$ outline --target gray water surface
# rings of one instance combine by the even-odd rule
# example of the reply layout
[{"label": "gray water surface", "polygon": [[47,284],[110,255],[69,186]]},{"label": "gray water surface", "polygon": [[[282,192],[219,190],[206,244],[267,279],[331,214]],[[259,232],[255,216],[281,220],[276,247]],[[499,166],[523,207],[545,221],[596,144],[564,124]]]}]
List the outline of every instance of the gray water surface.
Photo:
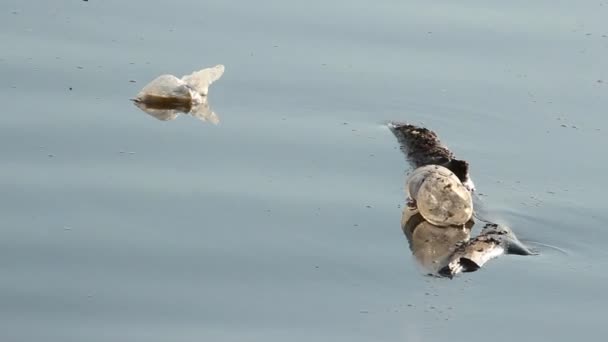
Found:
[{"label": "gray water surface", "polygon": [[[253,1],[4,1],[0,2],[0,100],[3,105],[0,127],[2,225],[0,229],[0,340],[4,342],[135,341],[484,341],[603,339],[608,331],[604,322],[608,260],[605,204],[608,88],[608,4],[595,1],[467,1]],[[492,216],[511,226],[521,239],[536,246],[542,254],[536,257],[504,256],[477,272],[450,280],[425,277],[413,262],[400,226],[404,176],[408,168],[393,136],[383,124],[389,120],[406,121],[431,127],[458,155],[471,163],[473,178]],[[148,82],[162,73],[181,75],[220,63],[226,65],[226,73],[210,90],[210,101],[221,122],[215,126],[186,115],[163,123],[138,110],[129,100]]]}]

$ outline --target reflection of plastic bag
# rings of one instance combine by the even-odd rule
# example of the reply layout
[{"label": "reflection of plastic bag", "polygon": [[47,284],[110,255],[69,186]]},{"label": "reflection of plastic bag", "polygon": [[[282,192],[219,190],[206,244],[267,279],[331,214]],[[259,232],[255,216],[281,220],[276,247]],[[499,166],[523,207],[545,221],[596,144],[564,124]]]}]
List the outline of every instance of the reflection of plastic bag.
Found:
[{"label": "reflection of plastic bag", "polygon": [[172,103],[177,106],[154,105],[149,103],[139,102],[135,101],[135,105],[143,111],[152,116],[162,121],[170,121],[175,119],[181,113],[189,114],[203,121],[210,122],[214,124],[218,124],[220,120],[217,114],[213,112],[208,103],[206,97],[204,97],[203,102],[193,105],[189,102],[183,104],[183,106],[176,103]]},{"label": "reflection of plastic bag", "polygon": [[166,121],[175,119],[181,113],[188,113],[204,121],[209,121],[215,124],[219,123],[219,118],[209,107],[207,96],[209,86],[223,75],[225,69],[223,65],[217,65],[217,66],[200,70],[185,76],[180,79],[172,75],[163,75],[158,77],[145,86],[138,94],[134,100],[137,107],[160,120]]}]

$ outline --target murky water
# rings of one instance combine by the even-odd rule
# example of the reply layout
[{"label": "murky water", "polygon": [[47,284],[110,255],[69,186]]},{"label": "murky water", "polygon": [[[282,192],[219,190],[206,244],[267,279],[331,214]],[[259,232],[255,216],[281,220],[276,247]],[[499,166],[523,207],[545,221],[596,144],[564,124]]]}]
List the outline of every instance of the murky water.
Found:
[{"label": "murky water", "polygon": [[[2,225],[0,231],[0,336],[2,341],[352,341],[511,341],[515,338],[566,341],[582,336],[599,341],[607,331],[604,322],[608,232],[605,209],[608,83],[608,2],[535,2],[311,1],[298,3],[279,1],[4,1],[0,5],[0,99],[3,105],[0,127]],[[382,124],[387,120],[410,121],[434,129],[459,156],[470,161],[476,185],[493,217],[510,225],[522,240],[536,243],[542,254],[536,257],[503,256],[476,273],[449,280],[424,277],[415,266],[400,228],[405,162],[391,133]],[[180,75],[220,63],[226,65],[226,74],[211,88],[210,101],[221,122],[217,127],[186,115],[164,123],[144,114],[129,101],[148,81],[163,73]]]}]

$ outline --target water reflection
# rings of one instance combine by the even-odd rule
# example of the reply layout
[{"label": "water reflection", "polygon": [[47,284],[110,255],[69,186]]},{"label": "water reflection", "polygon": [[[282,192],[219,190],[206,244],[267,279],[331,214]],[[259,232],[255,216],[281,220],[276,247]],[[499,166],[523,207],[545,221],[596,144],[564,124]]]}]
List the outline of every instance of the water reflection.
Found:
[{"label": "water reflection", "polygon": [[438,226],[426,221],[415,206],[407,205],[403,210],[401,223],[402,229],[408,241],[410,249],[416,261],[428,274],[443,277],[451,278],[460,273],[477,271],[490,260],[503,254],[528,255],[535,254],[519,241],[509,227],[492,223],[486,223],[482,230],[475,238],[471,238],[471,232],[476,220],[472,219],[462,226]]},{"label": "water reflection", "polygon": [[143,101],[136,99],[132,100],[139,109],[161,121],[168,121],[176,119],[181,114],[188,114],[200,120],[216,124],[220,122],[219,116],[212,110],[208,102],[208,97],[204,96],[201,103],[194,104],[190,101],[176,101],[173,99],[160,98],[156,100],[147,99],[147,101]]},{"label": "water reflection", "polygon": [[191,74],[179,78],[173,75],[162,75],[158,77],[145,86],[133,100],[135,105],[146,113],[160,120],[165,121],[173,120],[180,114],[189,114],[201,120],[215,124],[219,123],[219,117],[210,107],[208,98],[209,86],[223,75],[225,68],[222,64],[217,66],[196,71]]},{"label": "water reflection", "polygon": [[435,133],[427,129],[405,124],[389,124],[409,162],[415,169],[409,176],[406,183],[406,189],[408,196],[407,204],[403,210],[401,221],[401,227],[407,239],[414,258],[425,271],[432,275],[451,278],[460,273],[476,271],[490,260],[503,254],[531,255],[535,254],[521,243],[509,227],[482,220],[486,224],[476,237],[472,238],[471,233],[475,223],[474,210],[472,201],[474,189],[469,173],[469,164],[465,161],[456,159],[451,151],[441,143]]}]

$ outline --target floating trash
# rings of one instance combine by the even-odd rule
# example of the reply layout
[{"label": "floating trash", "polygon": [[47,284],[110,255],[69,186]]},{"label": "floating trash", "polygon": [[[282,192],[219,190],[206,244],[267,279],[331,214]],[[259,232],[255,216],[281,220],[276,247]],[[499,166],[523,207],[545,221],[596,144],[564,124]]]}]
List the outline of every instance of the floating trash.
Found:
[{"label": "floating trash", "polygon": [[225,68],[222,64],[217,66],[200,70],[188,75],[184,76],[180,79],[173,75],[162,75],[153,80],[142,89],[133,100],[135,105],[143,111],[159,120],[166,121],[174,120],[180,113],[189,114],[203,121],[207,121],[215,124],[219,123],[219,117],[212,110],[208,102],[208,98],[209,86],[223,75]]},{"label": "floating trash", "polygon": [[448,169],[442,166],[436,165],[428,165],[416,169],[410,176],[407,181],[407,188],[409,197],[414,201],[416,206],[425,220],[436,226],[461,226],[471,219],[473,212],[472,196],[469,190],[465,188],[461,181]]},{"label": "floating trash", "polygon": [[[401,149],[415,170],[407,177],[406,188],[409,197],[402,214],[401,226],[413,255],[418,263],[428,275],[452,278],[460,273],[477,271],[492,259],[506,254],[521,255],[537,255],[520,241],[509,227],[480,218],[478,211],[473,218],[473,208],[472,193],[474,189],[468,173],[468,162],[456,159],[453,153],[445,146],[441,144],[436,134],[427,129],[406,124],[390,124],[389,126],[398,139]],[[476,219],[486,223],[480,233],[474,237],[470,237]]]}]

